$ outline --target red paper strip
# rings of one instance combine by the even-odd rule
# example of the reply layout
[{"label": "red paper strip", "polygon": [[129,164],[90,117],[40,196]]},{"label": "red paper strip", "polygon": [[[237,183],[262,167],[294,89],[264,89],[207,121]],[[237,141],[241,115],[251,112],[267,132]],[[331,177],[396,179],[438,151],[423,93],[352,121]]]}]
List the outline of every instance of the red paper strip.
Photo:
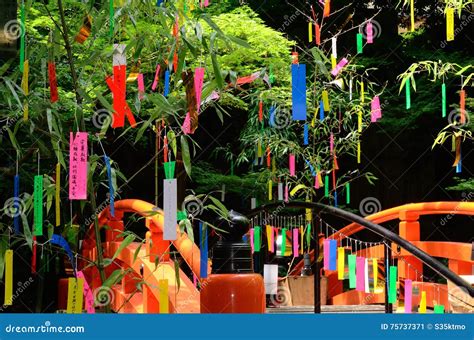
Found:
[{"label": "red paper strip", "polygon": [[126,101],[126,65],[114,65],[113,68],[113,77],[107,77],[106,81],[109,88],[113,94],[113,106],[114,110],[112,123],[111,128],[124,127],[125,119],[125,115],[129,121],[131,126],[134,127],[136,126],[136,122],[134,117]]},{"label": "red paper strip", "polygon": [[31,272],[32,274],[36,274],[36,253],[37,247],[36,236],[33,236],[32,247],[32,251],[31,268]]},{"label": "red paper strip", "polygon": [[164,144],[163,151],[164,155],[163,155],[164,157],[164,161],[165,163],[168,162],[168,140],[166,134],[164,137]]},{"label": "red paper strip", "polygon": [[155,91],[158,85],[159,79],[160,67],[159,63],[156,68],[156,70],[154,80],[152,86],[152,91]]},{"label": "red paper strip", "polygon": [[315,23],[315,37],[316,43],[318,46],[321,45],[321,31],[320,27],[318,23]]},{"label": "red paper strip", "polygon": [[50,93],[50,99],[51,103],[55,103],[58,99],[57,80],[56,74],[55,63],[53,62],[48,62],[48,73],[49,77]]},{"label": "red paper strip", "polygon": [[460,122],[461,124],[465,124],[466,122],[465,113],[466,111],[465,106],[466,94],[465,90],[461,90],[460,93]]},{"label": "red paper strip", "polygon": [[271,166],[271,152],[270,147],[267,147],[266,151],[267,157],[267,168],[270,168]]},{"label": "red paper strip", "polygon": [[195,69],[194,80],[194,84],[196,96],[197,110],[198,115],[200,111],[201,100],[203,85],[204,76],[205,72],[205,68],[200,67]]},{"label": "red paper strip", "polygon": [[261,99],[259,102],[259,113],[258,117],[260,123],[261,122],[263,121],[263,102]]}]

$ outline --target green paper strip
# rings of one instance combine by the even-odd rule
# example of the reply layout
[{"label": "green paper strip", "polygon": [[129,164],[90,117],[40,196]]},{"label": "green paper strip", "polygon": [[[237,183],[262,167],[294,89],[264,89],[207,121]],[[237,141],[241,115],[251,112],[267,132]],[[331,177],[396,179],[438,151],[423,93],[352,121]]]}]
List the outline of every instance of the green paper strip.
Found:
[{"label": "green paper strip", "polygon": [[397,267],[395,266],[390,266],[389,271],[389,278],[390,276],[389,283],[389,303],[396,303],[397,297]]},{"label": "green paper strip", "polygon": [[446,85],[444,82],[442,85],[442,117],[445,118],[447,113],[446,102]]},{"label": "green paper strip", "polygon": [[285,257],[286,247],[286,234],[287,228],[282,228],[282,235],[281,252],[281,256]]},{"label": "green paper strip", "polygon": [[109,0],[109,11],[110,31],[109,33],[111,38],[113,38],[114,34],[114,0]]},{"label": "green paper strip", "polygon": [[410,109],[411,107],[411,85],[410,78],[407,78],[406,82],[405,82],[406,100],[406,109]]},{"label": "green paper strip", "polygon": [[434,308],[434,313],[437,314],[444,314],[444,305],[435,305]]},{"label": "green paper strip", "polygon": [[20,12],[21,21],[21,25],[20,30],[21,28],[20,45],[20,70],[22,73],[24,69],[25,53],[25,37],[26,33],[25,18],[25,7],[24,2],[22,2]]},{"label": "green paper strip", "polygon": [[353,254],[349,255],[348,254],[348,259],[349,279],[349,288],[355,289],[356,287],[356,255],[351,255]]},{"label": "green paper strip", "polygon": [[348,183],[350,182],[346,183],[345,190],[346,188],[345,192],[346,190],[346,204],[350,204],[350,183]]},{"label": "green paper strip", "polygon": [[164,163],[164,167],[165,175],[166,179],[173,179],[175,174],[175,166],[176,162],[174,161],[169,161],[171,162],[166,162]]},{"label": "green paper strip", "polygon": [[357,35],[357,52],[358,54],[362,54],[363,52],[363,35],[359,33]]},{"label": "green paper strip", "polygon": [[187,218],[187,214],[186,211],[178,211],[177,214],[177,220],[178,222],[186,219]]},{"label": "green paper strip", "polygon": [[273,84],[275,80],[275,75],[274,77],[273,69],[272,65],[270,65],[269,70],[269,80],[270,84]]},{"label": "green paper strip", "polygon": [[325,197],[329,197],[329,176],[327,175],[325,175]]},{"label": "green paper strip", "polygon": [[254,252],[260,252],[261,248],[261,227],[259,226],[255,226],[254,229]]},{"label": "green paper strip", "polygon": [[311,225],[309,222],[307,226],[306,237],[306,242],[308,249],[310,248],[311,236]]},{"label": "green paper strip", "polygon": [[43,234],[42,224],[43,220],[43,175],[38,175],[34,177],[34,236],[42,236]]}]

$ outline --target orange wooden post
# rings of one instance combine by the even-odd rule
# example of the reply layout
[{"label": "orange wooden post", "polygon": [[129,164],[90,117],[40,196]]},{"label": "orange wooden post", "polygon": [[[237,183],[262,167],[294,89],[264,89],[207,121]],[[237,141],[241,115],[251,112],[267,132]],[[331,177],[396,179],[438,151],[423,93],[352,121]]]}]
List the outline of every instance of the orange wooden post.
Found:
[{"label": "orange wooden post", "polygon": [[144,284],[143,287],[143,312],[146,313],[159,313],[159,303],[153,293],[152,289],[153,288],[148,286],[148,284]]},{"label": "orange wooden post", "polygon": [[119,242],[123,240],[123,236],[121,236],[124,230],[123,215],[125,214],[121,211],[116,211],[115,213],[115,217],[113,217],[109,215],[108,221],[103,225],[108,225],[108,229],[106,231],[106,242]]},{"label": "orange wooden post", "polygon": [[[400,221],[399,226],[399,236],[409,241],[420,241],[420,233],[419,214],[415,212],[407,211],[400,211],[399,216]],[[399,259],[398,264],[399,277],[413,280],[414,281],[419,281],[420,277],[423,273],[423,266],[421,261],[414,256],[408,255],[409,256],[404,256]]]}]

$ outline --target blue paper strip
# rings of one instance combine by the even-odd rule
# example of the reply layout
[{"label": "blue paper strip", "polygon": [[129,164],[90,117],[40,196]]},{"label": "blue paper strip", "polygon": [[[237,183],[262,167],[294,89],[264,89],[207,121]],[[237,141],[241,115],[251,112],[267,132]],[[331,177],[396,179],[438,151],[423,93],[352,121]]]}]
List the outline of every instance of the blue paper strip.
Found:
[{"label": "blue paper strip", "polygon": [[208,264],[208,246],[207,227],[203,226],[203,222],[199,222],[200,247],[200,278],[207,278],[208,274],[207,272]]},{"label": "blue paper strip", "polygon": [[330,239],[329,242],[329,270],[336,270],[337,268],[336,262],[337,254],[337,241],[332,239]]},{"label": "blue paper strip", "polygon": [[307,111],[306,102],[306,64],[292,64],[292,116],[293,120],[306,120]]},{"label": "blue paper strip", "polygon": [[322,122],[325,118],[324,106],[323,101],[320,101],[320,119]]},{"label": "blue paper strip", "polygon": [[304,127],[304,145],[308,145],[309,143],[309,129],[308,124],[305,124]]},{"label": "blue paper strip", "polygon": [[114,198],[114,190],[113,186],[111,170],[110,159],[108,156],[104,155],[104,159],[105,161],[108,179],[109,191],[110,209],[110,213],[112,217],[115,217]]},{"label": "blue paper strip", "polygon": [[67,254],[68,256],[74,271],[75,272],[76,270],[74,258],[72,252],[68,243],[61,235],[53,234],[52,239],[51,237],[50,243],[53,244],[57,245],[63,248]]},{"label": "blue paper strip", "polygon": [[462,151],[460,154],[460,159],[457,165],[456,166],[456,173],[461,173],[462,171]]},{"label": "blue paper strip", "polygon": [[272,105],[270,108],[270,110],[269,115],[270,113],[269,123],[270,127],[275,127],[275,119],[276,111],[276,107]]},{"label": "blue paper strip", "polygon": [[20,228],[19,224],[21,211],[21,207],[19,197],[19,182],[20,178],[18,174],[14,176],[14,231],[17,236],[20,232]]},{"label": "blue paper strip", "polygon": [[164,91],[164,96],[167,97],[169,93],[170,89],[170,74],[169,70],[166,70],[165,73]]},{"label": "blue paper strip", "polygon": [[307,159],[304,159],[306,163],[310,169],[311,173],[313,177],[317,175],[316,171],[315,171],[313,166],[311,164]]},{"label": "blue paper strip", "polygon": [[334,194],[334,206],[337,207],[338,207],[338,199],[337,192],[335,189]]}]

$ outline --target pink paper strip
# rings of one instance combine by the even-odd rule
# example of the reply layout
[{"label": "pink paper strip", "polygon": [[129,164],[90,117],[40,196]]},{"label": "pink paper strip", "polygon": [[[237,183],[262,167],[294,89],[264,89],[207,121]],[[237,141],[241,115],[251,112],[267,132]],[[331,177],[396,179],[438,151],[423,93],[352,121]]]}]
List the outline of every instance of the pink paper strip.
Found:
[{"label": "pink paper strip", "polygon": [[195,70],[194,79],[194,83],[196,96],[197,110],[198,115],[200,111],[200,109],[202,92],[203,86],[203,82],[204,78],[205,68],[196,68]]},{"label": "pink paper strip", "polygon": [[382,118],[382,113],[380,105],[380,100],[378,96],[376,96],[372,99],[371,106],[371,122],[375,122],[379,119]]},{"label": "pink paper strip", "polygon": [[330,152],[332,156],[334,149],[334,136],[332,132],[330,135]]},{"label": "pink paper strip", "polygon": [[289,156],[289,168],[290,176],[296,177],[295,162],[295,155],[291,154]]},{"label": "pink paper strip", "polygon": [[357,257],[356,260],[356,290],[359,291],[365,291],[365,258],[363,257]]},{"label": "pink paper strip", "polygon": [[204,6],[207,7],[209,6],[209,0],[205,0],[204,2]]},{"label": "pink paper strip", "polygon": [[346,58],[342,58],[341,60],[331,72],[331,73],[333,76],[337,76],[341,71],[348,63],[348,60]]},{"label": "pink paper strip", "polygon": [[373,25],[371,21],[369,20],[366,27],[367,42],[368,44],[372,44],[373,42]]},{"label": "pink paper strip", "polygon": [[77,132],[74,139],[74,133],[70,132],[70,147],[69,170],[69,200],[82,200],[87,199],[87,170],[88,148],[87,144],[88,136],[88,132]]},{"label": "pink paper strip", "polygon": [[315,186],[314,184],[315,189],[319,189],[320,188],[320,184],[319,181],[318,176],[315,176]]},{"label": "pink paper strip", "polygon": [[139,99],[141,100],[144,98],[145,90],[144,81],[144,77],[142,73],[139,73],[137,77],[137,83],[139,95]]},{"label": "pink paper strip", "polygon": [[156,70],[154,80],[152,86],[152,91],[155,91],[157,87],[159,80],[160,65],[158,64],[156,68]]},{"label": "pink paper strip", "polygon": [[189,112],[186,115],[185,119],[183,123],[182,127],[181,127],[184,134],[187,135],[191,133],[191,120]]},{"label": "pink paper strip", "polygon": [[293,231],[293,257],[298,257],[299,255],[299,232],[298,228],[294,228]]},{"label": "pink paper strip", "polygon": [[76,273],[77,278],[81,278],[84,280],[83,291],[85,299],[84,298],[85,304],[85,306],[87,313],[92,314],[96,313],[95,312],[94,303],[94,299],[93,294],[88,283],[87,282],[84,275],[81,270]]},{"label": "pink paper strip", "polygon": [[412,313],[412,280],[406,279],[405,280],[405,286],[404,284],[405,290],[405,313]]},{"label": "pink paper strip", "polygon": [[250,243],[252,255],[254,252],[254,230],[252,227],[249,231],[250,235]]},{"label": "pink paper strip", "polygon": [[328,238],[323,241],[323,266],[325,270],[328,270],[329,268],[329,261],[330,257],[329,255],[330,251],[329,249],[330,247]]},{"label": "pink paper strip", "polygon": [[288,203],[289,201],[289,191],[288,184],[285,184],[285,202]]},{"label": "pink paper strip", "polygon": [[270,248],[270,252],[275,252],[274,247],[275,242],[273,241],[275,240],[274,237],[276,229],[277,228],[271,227],[270,244],[271,242]]}]

